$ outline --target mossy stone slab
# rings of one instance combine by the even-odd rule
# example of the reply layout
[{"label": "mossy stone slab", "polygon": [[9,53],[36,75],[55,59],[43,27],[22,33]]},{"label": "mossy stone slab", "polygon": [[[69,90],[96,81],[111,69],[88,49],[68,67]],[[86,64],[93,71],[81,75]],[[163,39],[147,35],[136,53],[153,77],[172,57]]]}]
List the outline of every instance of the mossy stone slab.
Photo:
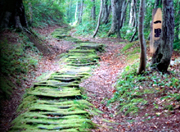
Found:
[{"label": "mossy stone slab", "polygon": [[69,86],[73,84],[73,83],[64,82],[56,80],[48,80],[40,82],[34,84],[34,87],[41,86],[47,86],[58,87]]},{"label": "mossy stone slab", "polygon": [[95,50],[92,49],[88,50],[74,49],[72,50],[70,50],[69,53],[84,53],[91,54],[95,54]]},{"label": "mossy stone slab", "polygon": [[93,43],[81,43],[80,46],[76,47],[76,49],[93,49],[97,51],[101,51],[100,52],[104,51],[104,49],[105,45],[101,44]]},{"label": "mossy stone slab", "polygon": [[57,98],[68,97],[81,96],[81,91],[79,89],[75,88],[45,88],[41,87],[43,88],[36,88],[35,90],[28,92],[28,94],[42,97],[42,96],[47,97]]}]

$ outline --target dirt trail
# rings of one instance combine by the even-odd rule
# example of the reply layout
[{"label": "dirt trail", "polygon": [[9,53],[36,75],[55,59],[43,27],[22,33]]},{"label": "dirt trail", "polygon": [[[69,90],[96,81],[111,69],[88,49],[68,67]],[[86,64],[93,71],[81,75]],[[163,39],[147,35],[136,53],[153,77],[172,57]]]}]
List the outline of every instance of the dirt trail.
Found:
[{"label": "dirt trail", "polygon": [[[138,122],[134,125],[126,120],[132,120],[132,117],[125,116],[120,114],[116,117],[116,106],[112,107],[111,108],[107,106],[107,101],[112,97],[115,90],[114,86],[115,86],[118,76],[121,71],[126,65],[126,57],[120,53],[120,49],[125,45],[125,41],[113,38],[92,38],[76,37],[77,39],[70,41],[78,41],[87,43],[87,41],[99,44],[103,44],[106,45],[105,52],[99,53],[100,61],[98,67],[94,68],[91,76],[87,79],[80,83],[80,87],[85,87],[85,92],[88,97],[88,101],[94,105],[95,107],[104,113],[96,115],[91,120],[98,125],[97,129],[93,129],[90,131],[97,132],[113,132],[136,131],[141,131],[143,127],[142,122]],[[48,38],[47,41],[48,44],[51,45],[55,52],[53,57],[42,58],[39,63],[39,66],[36,72],[36,77],[40,76],[43,73],[47,71],[51,73],[58,71],[62,69],[56,61],[60,61],[56,55],[64,53],[78,45],[73,42],[68,41],[64,41],[61,39],[52,39],[50,33],[54,31],[54,29],[59,28],[56,26],[52,28],[51,27],[41,30],[37,31],[42,34]],[[17,98],[19,98],[17,103],[13,106],[17,108],[18,103],[23,92],[15,91],[13,92],[21,94],[17,96],[12,97],[12,100],[8,102],[8,109],[13,105],[11,103]],[[29,80],[27,88],[32,84],[34,80]],[[15,112],[14,108],[13,111],[9,111],[10,115]],[[54,118],[54,115],[48,115],[47,117]],[[9,125],[6,125],[4,130],[9,128]],[[55,105],[60,105],[56,102],[54,102]],[[61,117],[57,115],[56,119]],[[11,116],[10,122],[15,116],[12,118]],[[146,129],[142,130],[146,132]],[[150,125],[146,128],[151,127]],[[60,130],[59,126],[57,129]],[[44,103],[49,103],[48,101]],[[5,118],[5,123],[7,120]],[[30,124],[34,121],[33,120]],[[51,129],[50,127],[47,128]],[[141,125],[141,127],[138,126]]]}]

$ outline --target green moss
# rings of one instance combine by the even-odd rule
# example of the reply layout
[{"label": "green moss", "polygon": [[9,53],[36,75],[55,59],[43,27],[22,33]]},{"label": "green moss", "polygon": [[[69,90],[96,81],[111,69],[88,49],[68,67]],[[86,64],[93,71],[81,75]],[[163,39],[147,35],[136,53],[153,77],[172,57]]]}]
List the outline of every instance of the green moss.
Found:
[{"label": "green moss", "polygon": [[123,52],[124,52],[131,48],[134,44],[135,43],[129,43],[125,45],[121,50]]},{"label": "green moss", "polygon": [[28,108],[36,101],[37,97],[36,97],[32,95],[25,97],[22,102],[19,106],[17,110],[17,112],[23,111]]},{"label": "green moss", "polygon": [[133,50],[125,53],[127,55],[129,55],[139,53],[140,53],[140,48],[133,48],[135,49],[131,49]]},{"label": "green moss", "polygon": [[[26,112],[18,116],[13,122],[14,126],[11,129],[11,131],[20,131],[18,130],[38,132],[41,131],[45,132],[54,130],[55,131],[71,131],[69,132],[78,131],[88,131],[96,126],[90,119],[90,113],[97,114],[102,114],[102,112],[97,109],[91,104],[87,101],[83,97],[82,93],[84,88],[79,87],[81,80],[89,76],[92,68],[89,66],[82,66],[85,64],[90,64],[94,65],[100,58],[96,55],[96,51],[103,49],[101,45],[91,45],[90,47],[82,43],[83,46],[76,49],[71,50],[66,54],[67,58],[63,60],[63,63],[66,63],[63,68],[59,71],[52,74],[45,74],[39,78],[44,81],[36,82],[33,87],[27,91],[26,95],[22,103],[18,109],[22,110],[26,109]],[[61,32],[59,28],[57,31]]]},{"label": "green moss", "polygon": [[131,62],[139,58],[139,54],[130,54],[132,55],[128,55],[127,58],[128,61]]},{"label": "green moss", "polygon": [[75,43],[79,43],[82,41],[76,38],[71,37],[70,32],[71,28],[67,27],[68,28],[59,28],[57,29],[52,33],[51,34],[54,38],[61,39],[68,41],[75,42]]}]

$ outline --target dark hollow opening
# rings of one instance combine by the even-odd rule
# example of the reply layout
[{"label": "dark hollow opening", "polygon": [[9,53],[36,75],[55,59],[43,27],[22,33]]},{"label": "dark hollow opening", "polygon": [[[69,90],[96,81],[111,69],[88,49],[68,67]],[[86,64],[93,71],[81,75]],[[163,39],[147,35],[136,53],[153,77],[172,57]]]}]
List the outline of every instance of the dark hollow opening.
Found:
[{"label": "dark hollow opening", "polygon": [[159,20],[157,21],[155,21],[154,24],[161,23],[161,21]]},{"label": "dark hollow opening", "polygon": [[161,29],[159,27],[158,29],[154,29],[154,33],[155,33],[154,37],[160,37],[161,31]]}]

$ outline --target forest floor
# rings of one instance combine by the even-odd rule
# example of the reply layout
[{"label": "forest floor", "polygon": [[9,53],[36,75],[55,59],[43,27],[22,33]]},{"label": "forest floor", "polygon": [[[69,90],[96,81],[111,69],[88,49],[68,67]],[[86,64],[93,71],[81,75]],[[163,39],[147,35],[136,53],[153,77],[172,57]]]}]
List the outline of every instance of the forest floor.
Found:
[{"label": "forest floor", "polygon": [[[97,68],[92,71],[92,76],[85,80],[79,85],[86,89],[87,96],[89,101],[93,104],[100,110],[104,113],[92,118],[93,122],[100,126],[96,129],[91,131],[96,132],[116,132],[130,131],[134,132],[145,131],[169,131],[176,132],[180,131],[180,107],[175,111],[174,111],[167,116],[162,114],[161,116],[155,116],[150,120],[144,121],[144,113],[148,113],[152,114],[152,107],[149,107],[148,110],[141,111],[138,115],[134,116],[120,114],[116,115],[117,111],[115,106],[110,108],[106,105],[108,99],[112,98],[115,91],[115,85],[117,81],[119,75],[124,68],[132,62],[127,61],[126,56],[120,53],[120,50],[128,43],[124,40],[120,40],[115,38],[101,38],[81,37],[76,37],[83,41],[87,41],[104,44],[106,45],[105,52],[99,54],[101,59]],[[47,38],[46,43],[51,46],[54,52],[51,56],[42,57],[42,59],[38,61],[38,66],[35,70],[34,77],[27,75],[28,81],[22,82],[22,88],[14,89],[10,100],[3,101],[2,105],[3,105],[1,113],[1,127],[0,131],[6,132],[10,127],[10,123],[16,116],[16,110],[22,98],[25,89],[30,88],[37,78],[44,73],[49,73],[57,71],[61,68],[58,63],[59,60],[57,56],[73,48],[75,43],[67,41],[60,41],[53,38],[49,35],[59,26],[54,26],[41,29],[35,29],[38,33]],[[173,57],[180,57],[180,53],[175,53]],[[8,33],[5,35],[9,35]]]}]

